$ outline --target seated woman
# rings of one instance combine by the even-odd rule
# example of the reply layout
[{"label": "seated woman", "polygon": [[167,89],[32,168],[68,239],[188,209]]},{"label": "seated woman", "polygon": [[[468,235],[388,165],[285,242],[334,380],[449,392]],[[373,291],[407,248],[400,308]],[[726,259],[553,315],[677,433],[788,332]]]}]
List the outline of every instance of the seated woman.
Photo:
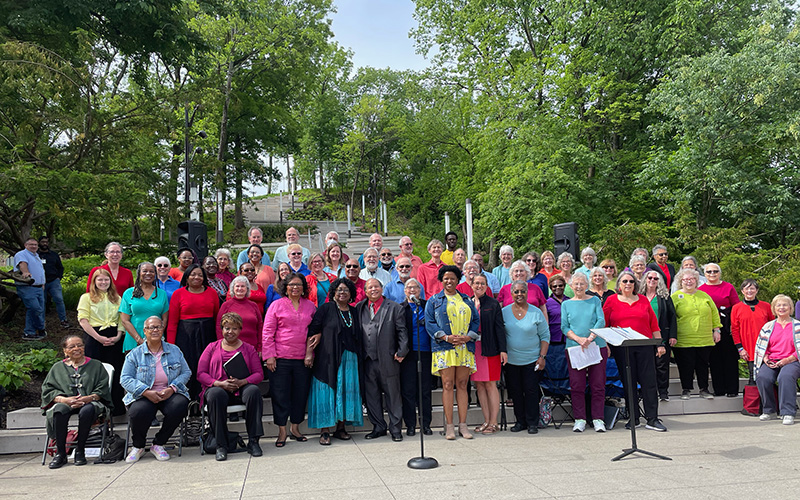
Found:
[{"label": "seated woman", "polygon": [[[217,444],[215,457],[217,461],[226,461],[228,448],[227,409],[229,405],[242,404],[246,405],[245,418],[248,437],[247,452],[256,458],[263,455],[258,441],[263,434],[262,415],[263,400],[257,384],[263,381],[263,372],[257,353],[251,345],[243,342],[239,337],[243,324],[241,317],[235,313],[226,313],[221,320],[223,338],[208,345],[199,360],[197,378],[203,388],[201,395],[201,404],[207,404],[210,422]],[[242,379],[227,375],[223,365],[239,352],[244,358],[250,375]]]},{"label": "seated woman", "polygon": [[223,339],[221,320],[225,313],[233,312],[237,314],[242,318],[243,326],[239,336],[241,340],[253,346],[259,353],[261,349],[261,333],[263,325],[263,312],[255,302],[248,299],[251,293],[248,279],[244,276],[238,276],[231,281],[230,291],[230,297],[226,302],[221,305],[218,315],[219,319],[216,326],[217,340]]},{"label": "seated woman", "polygon": [[[763,406],[763,414],[759,417],[761,421],[776,419],[779,414],[783,416],[783,425],[793,424],[797,409],[796,397],[797,391],[797,381],[800,375],[800,321],[791,317],[794,310],[793,302],[788,296],[780,294],[774,297],[771,304],[776,319],[765,324],[761,330],[755,345],[754,367],[756,375],[756,381]],[[777,381],[778,405],[775,400],[775,385]]]},{"label": "seated woman", "polygon": [[57,452],[49,466],[50,470],[59,468],[67,463],[66,443],[69,415],[78,414],[78,430],[74,463],[79,466],[87,463],[84,450],[91,425],[99,418],[108,414],[113,407],[111,400],[108,375],[103,364],[99,361],[86,357],[84,353],[85,344],[81,336],[72,334],[65,337],[60,344],[67,357],[52,366],[42,385],[42,408],[47,424],[47,435],[55,440]]},{"label": "seated woman", "polygon": [[189,394],[186,385],[191,375],[190,369],[179,348],[162,340],[164,329],[163,320],[158,316],[152,316],[144,322],[143,330],[146,338],[144,343],[132,349],[125,359],[120,381],[126,392],[124,402],[128,409],[132,440],[132,447],[125,461],[130,464],[138,461],[145,452],[147,434],[158,410],[165,416],[161,427],[155,436],[150,451],[159,462],[171,458],[163,446],[172,435],[186,415],[189,402]]}]

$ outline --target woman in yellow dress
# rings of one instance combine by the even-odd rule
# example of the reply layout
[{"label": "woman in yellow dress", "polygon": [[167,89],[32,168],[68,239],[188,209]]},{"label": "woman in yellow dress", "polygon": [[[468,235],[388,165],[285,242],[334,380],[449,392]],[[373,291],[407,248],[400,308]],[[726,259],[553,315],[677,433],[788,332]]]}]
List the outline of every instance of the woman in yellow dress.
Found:
[{"label": "woman in yellow dress", "polygon": [[427,301],[425,312],[426,329],[432,338],[432,373],[442,378],[443,391],[442,398],[446,423],[446,439],[452,440],[456,439],[453,416],[454,387],[458,407],[459,425],[458,430],[462,437],[469,439],[473,437],[468,428],[466,421],[468,406],[467,384],[470,375],[477,370],[474,354],[480,320],[472,300],[465,294],[458,292],[456,288],[461,279],[461,270],[455,266],[443,266],[438,273],[438,279],[443,285],[443,290],[432,297]]}]

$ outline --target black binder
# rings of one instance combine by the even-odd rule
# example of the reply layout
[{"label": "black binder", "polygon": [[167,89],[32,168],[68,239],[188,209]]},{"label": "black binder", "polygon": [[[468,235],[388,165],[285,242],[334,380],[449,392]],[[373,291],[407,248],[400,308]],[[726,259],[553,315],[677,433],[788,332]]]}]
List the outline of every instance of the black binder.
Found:
[{"label": "black binder", "polygon": [[225,363],[223,364],[223,368],[227,375],[230,377],[243,380],[250,376],[251,373],[241,352],[237,352]]}]

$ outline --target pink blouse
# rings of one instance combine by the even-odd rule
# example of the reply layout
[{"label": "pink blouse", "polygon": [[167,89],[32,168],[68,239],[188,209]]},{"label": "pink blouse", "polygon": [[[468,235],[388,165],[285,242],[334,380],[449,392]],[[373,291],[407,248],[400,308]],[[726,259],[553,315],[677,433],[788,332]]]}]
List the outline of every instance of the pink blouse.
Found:
[{"label": "pink blouse", "polygon": [[308,334],[308,329],[316,309],[313,303],[309,300],[301,298],[299,302],[299,307],[295,311],[291,298],[283,297],[270,305],[265,317],[262,335],[262,359],[266,360],[273,357],[285,359],[304,359],[306,351],[306,342]]}]

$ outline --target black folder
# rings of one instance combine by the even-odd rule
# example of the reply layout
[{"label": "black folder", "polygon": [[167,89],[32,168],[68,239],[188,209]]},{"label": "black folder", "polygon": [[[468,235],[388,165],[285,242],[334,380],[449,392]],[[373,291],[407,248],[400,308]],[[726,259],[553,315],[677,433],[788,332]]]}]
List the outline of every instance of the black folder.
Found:
[{"label": "black folder", "polygon": [[245,379],[250,376],[251,373],[241,352],[237,352],[223,365],[223,369],[229,377],[240,379]]}]

